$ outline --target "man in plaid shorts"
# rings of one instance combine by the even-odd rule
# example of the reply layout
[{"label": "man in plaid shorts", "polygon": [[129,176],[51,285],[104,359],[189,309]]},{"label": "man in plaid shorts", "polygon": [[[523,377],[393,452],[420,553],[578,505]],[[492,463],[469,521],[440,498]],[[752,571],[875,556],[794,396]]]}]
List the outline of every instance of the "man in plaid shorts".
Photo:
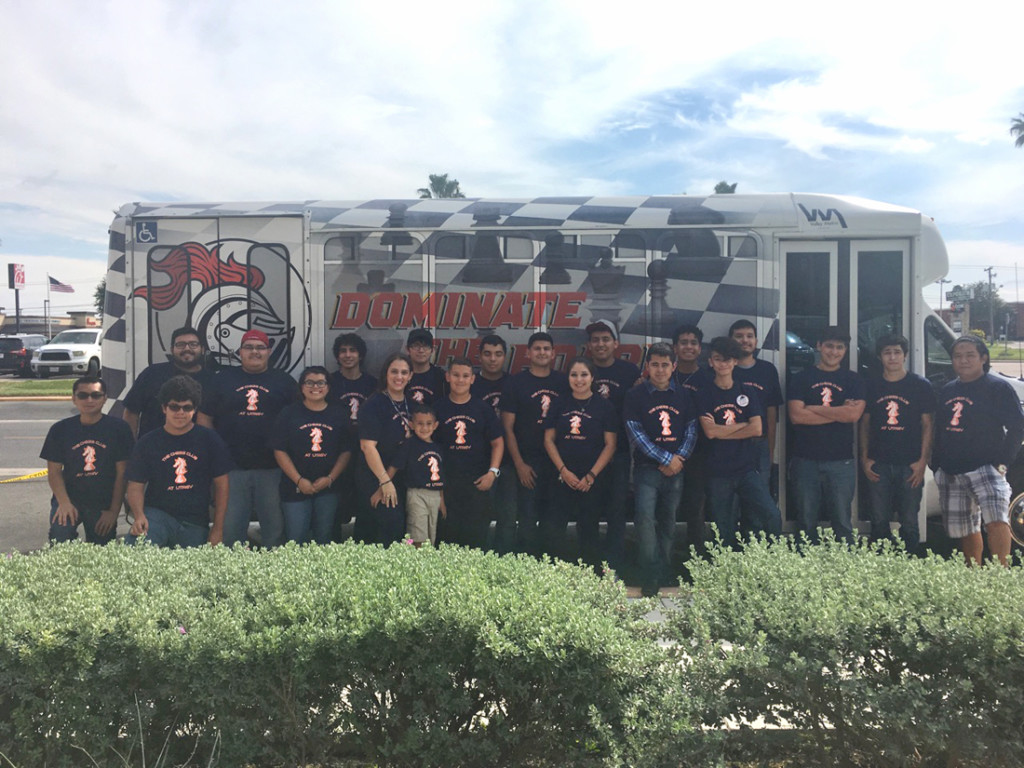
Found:
[{"label": "man in plaid shorts", "polygon": [[968,564],[981,564],[984,546],[981,529],[984,522],[990,553],[1007,565],[1011,541],[1009,518],[1010,487],[1005,478],[1007,467],[1016,457],[1024,437],[1024,414],[1014,391],[1010,385],[989,373],[989,352],[984,342],[976,336],[961,336],[951,349],[953,369],[959,378],[946,384],[940,391],[935,419],[936,442],[933,454],[933,468],[940,495],[940,503],[948,535],[959,540],[961,549]]}]

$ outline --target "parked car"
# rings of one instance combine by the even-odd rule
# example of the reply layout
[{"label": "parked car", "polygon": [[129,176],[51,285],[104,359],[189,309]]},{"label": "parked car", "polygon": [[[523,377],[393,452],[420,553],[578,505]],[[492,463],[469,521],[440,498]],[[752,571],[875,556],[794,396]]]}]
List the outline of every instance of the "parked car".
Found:
[{"label": "parked car", "polygon": [[88,329],[81,328],[65,330],[56,335],[51,342],[39,348],[31,361],[32,372],[42,378],[62,374],[99,375],[101,368],[101,347],[102,331],[98,329]]},{"label": "parked car", "polygon": [[34,351],[46,344],[46,337],[40,334],[13,334],[9,335],[0,335],[0,372],[8,372],[20,376],[28,376],[32,375],[31,362]]}]

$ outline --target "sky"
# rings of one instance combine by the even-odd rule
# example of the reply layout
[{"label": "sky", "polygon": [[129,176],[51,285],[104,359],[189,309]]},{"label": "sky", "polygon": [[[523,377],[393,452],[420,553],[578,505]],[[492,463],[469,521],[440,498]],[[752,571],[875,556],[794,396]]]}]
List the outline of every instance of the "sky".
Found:
[{"label": "sky", "polygon": [[[77,292],[51,294],[53,313],[87,308],[106,267],[107,229],[118,206],[135,201],[343,200],[415,196],[429,173],[450,173],[468,196],[709,194],[718,180],[736,182],[740,193],[813,192],[855,195],[919,209],[934,218],[948,245],[953,284],[988,279],[983,269],[994,265],[1004,300],[1017,300],[1016,264],[1024,268],[1024,149],[1014,148],[1009,121],[1024,110],[1024,68],[1019,66],[1019,27],[1006,4],[977,0],[968,7],[906,2],[624,3],[492,0],[488,2],[304,2],[4,0],[0,11],[0,264],[24,263],[28,284],[21,298],[23,313],[41,314],[47,272]],[[3,281],[0,303],[12,315],[15,297]],[[937,284],[924,294],[934,307],[940,302]]]}]

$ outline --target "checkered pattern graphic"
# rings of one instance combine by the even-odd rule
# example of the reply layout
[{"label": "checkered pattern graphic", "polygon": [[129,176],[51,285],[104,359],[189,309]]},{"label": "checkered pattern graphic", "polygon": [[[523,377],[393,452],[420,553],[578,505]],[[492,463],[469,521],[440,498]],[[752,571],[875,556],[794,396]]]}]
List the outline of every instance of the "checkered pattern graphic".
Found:
[{"label": "checkered pattern graphic", "polygon": [[[167,279],[153,274],[150,254],[194,239],[209,246],[224,241],[278,244],[275,221],[307,222],[301,234],[284,243],[291,263],[309,286],[305,309],[301,296],[289,297],[289,310],[270,302],[295,331],[290,366],[300,362],[303,352],[316,363],[329,359],[332,339],[343,330],[331,326],[339,296],[354,293],[440,294],[584,293],[577,329],[552,332],[558,344],[582,346],[585,325],[595,319],[614,320],[622,331],[622,343],[638,347],[667,336],[681,323],[699,324],[708,337],[723,333],[738,316],[755,321],[770,361],[776,357],[779,271],[774,259],[763,257],[771,239],[763,231],[822,234],[822,228],[869,221],[876,226],[884,213],[905,230],[911,211],[864,201],[817,195],[719,195],[711,197],[667,196],[607,198],[585,197],[543,197],[530,200],[439,199],[252,203],[138,203],[122,206],[112,226],[107,283],[105,367],[110,393],[122,398],[128,381],[147,363],[137,352],[139,336],[160,332],[147,351],[148,362],[162,359],[164,327],[187,317],[182,309],[161,316],[131,292]],[[370,344],[369,370],[378,352],[402,346],[408,329],[401,325],[382,329],[355,328]],[[360,258],[346,263],[342,246],[333,257],[330,242],[347,238],[359,248]],[[441,339],[467,335],[465,327],[437,323],[434,336]],[[524,343],[530,328],[496,328],[511,343]],[[457,258],[444,257],[452,242],[466,250]],[[615,248],[615,260],[602,260],[602,249]],[[475,326],[468,335],[480,337],[491,329]],[[140,225],[149,227],[145,240],[135,241]],[[322,275],[305,274],[322,264]],[[133,345],[125,341],[129,331],[137,338]]]}]

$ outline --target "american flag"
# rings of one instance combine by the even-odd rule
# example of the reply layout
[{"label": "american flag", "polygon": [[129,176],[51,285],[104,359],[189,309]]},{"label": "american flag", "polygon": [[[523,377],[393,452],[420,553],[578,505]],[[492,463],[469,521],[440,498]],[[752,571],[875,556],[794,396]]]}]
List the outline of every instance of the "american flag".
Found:
[{"label": "american flag", "polygon": [[73,293],[75,292],[73,287],[67,284],[61,282],[51,276],[48,276],[49,284],[49,289],[54,292],[69,293]]}]

